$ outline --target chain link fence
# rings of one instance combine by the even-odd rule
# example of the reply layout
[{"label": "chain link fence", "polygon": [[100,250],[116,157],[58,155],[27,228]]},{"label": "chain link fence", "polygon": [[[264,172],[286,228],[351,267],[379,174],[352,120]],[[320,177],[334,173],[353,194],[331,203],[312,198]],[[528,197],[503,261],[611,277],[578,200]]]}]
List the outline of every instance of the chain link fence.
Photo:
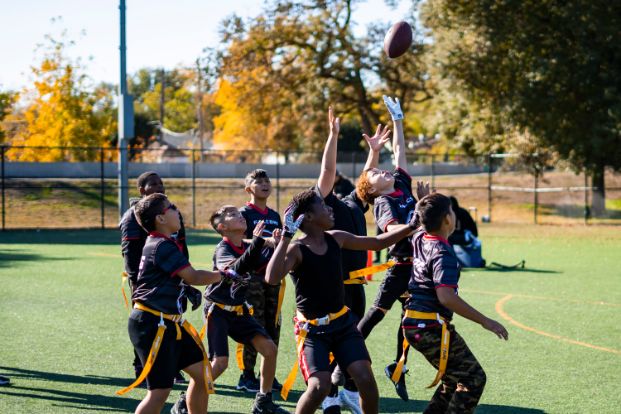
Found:
[{"label": "chain link fence", "polygon": [[[608,171],[606,175],[607,215],[603,218],[590,219],[589,210],[593,189],[589,177],[558,166],[542,168],[536,173],[518,157],[510,154],[494,154],[478,157],[469,157],[462,154],[438,155],[412,152],[408,157],[409,171],[415,180],[428,181],[437,191],[457,197],[461,206],[469,210],[476,220],[513,223],[564,224],[592,223],[621,224],[621,175]],[[115,228],[119,220],[117,166],[118,150],[114,148],[52,147],[27,147],[1,146],[1,206],[2,230],[36,228]],[[144,171],[154,170],[164,178],[167,194],[181,208],[187,227],[207,228],[210,213],[223,204],[242,205],[249,199],[243,185],[245,173],[255,168],[265,168],[270,175],[274,190],[269,204],[281,212],[295,193],[314,185],[319,173],[322,152],[275,152],[240,150],[233,151],[186,149],[131,149],[128,186],[130,197],[139,197],[134,178]],[[338,169],[353,182],[363,168],[367,154],[362,152],[338,153]],[[380,168],[392,169],[391,155],[387,153],[380,160]],[[27,161],[52,159],[56,161]]]}]

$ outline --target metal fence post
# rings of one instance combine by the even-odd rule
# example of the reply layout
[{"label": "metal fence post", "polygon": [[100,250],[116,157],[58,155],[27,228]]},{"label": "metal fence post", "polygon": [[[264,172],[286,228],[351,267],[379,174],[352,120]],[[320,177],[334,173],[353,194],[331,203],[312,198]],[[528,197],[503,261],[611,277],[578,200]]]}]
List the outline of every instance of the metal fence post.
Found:
[{"label": "metal fence post", "polygon": [[435,155],[433,154],[431,154],[431,187],[432,191],[435,191]]},{"label": "metal fence post", "polygon": [[2,231],[6,230],[5,229],[5,155],[6,145],[0,145],[1,159],[1,198],[2,210],[1,214],[2,218]]},{"label": "metal fence post", "polygon": [[196,229],[196,158],[195,149],[192,149],[192,186],[192,226]]},{"label": "metal fence post", "polygon": [[104,166],[105,168],[104,161],[104,148],[100,146],[100,190],[101,212],[101,229],[105,229],[105,188],[104,173],[105,173]]},{"label": "metal fence post", "polygon": [[276,209],[279,213],[280,211],[280,164],[279,155],[280,155],[279,151],[276,151]]},{"label": "metal fence post", "polygon": [[539,172],[537,167],[535,167],[534,184],[534,224],[538,224],[537,220],[538,212],[538,184]]},{"label": "metal fence post", "polygon": [[488,216],[488,222],[491,222],[492,208],[492,154],[488,154]]},{"label": "metal fence post", "polygon": [[590,218],[590,211],[588,195],[589,188],[588,181],[588,174],[586,169],[585,168],[584,175],[584,221],[585,225],[588,225],[588,221]]}]

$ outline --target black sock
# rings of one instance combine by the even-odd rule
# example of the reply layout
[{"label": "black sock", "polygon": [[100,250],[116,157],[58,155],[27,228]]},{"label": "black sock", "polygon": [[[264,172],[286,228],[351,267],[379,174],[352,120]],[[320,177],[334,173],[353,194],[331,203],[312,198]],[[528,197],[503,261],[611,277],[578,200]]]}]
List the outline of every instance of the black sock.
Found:
[{"label": "black sock", "polygon": [[375,307],[372,307],[364,316],[358,325],[358,328],[364,338],[366,339],[374,327],[383,319],[385,315],[382,311]]},{"label": "black sock", "polygon": [[255,374],[253,370],[244,369],[243,372],[243,376],[247,378],[255,378]]}]

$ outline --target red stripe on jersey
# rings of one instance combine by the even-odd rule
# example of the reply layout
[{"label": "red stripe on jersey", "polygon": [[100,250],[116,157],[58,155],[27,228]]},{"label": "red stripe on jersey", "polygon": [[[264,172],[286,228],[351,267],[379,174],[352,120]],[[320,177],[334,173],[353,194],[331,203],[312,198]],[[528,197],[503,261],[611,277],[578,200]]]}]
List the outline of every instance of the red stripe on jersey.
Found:
[{"label": "red stripe on jersey", "polygon": [[267,215],[269,211],[269,208],[267,207],[264,209],[259,208],[259,207],[254,204],[250,202],[246,202],[246,205],[250,207],[256,211],[263,215]]},{"label": "red stripe on jersey", "polygon": [[424,234],[423,237],[426,240],[435,240],[443,242],[445,244],[450,246],[450,244],[448,240],[440,236],[427,234]]},{"label": "red stripe on jersey", "polygon": [[393,218],[393,219],[390,220],[384,227],[383,232],[387,232],[387,229],[388,225],[389,225],[395,222],[398,222],[398,220]]},{"label": "red stripe on jersey", "polygon": [[399,197],[403,196],[404,193],[399,189],[396,190],[389,194],[387,194],[387,196],[397,198],[395,197]]},{"label": "red stripe on jersey", "polygon": [[305,349],[304,344],[300,353],[299,360],[300,369],[305,381],[307,382],[310,375],[308,365],[304,351]]},{"label": "red stripe on jersey", "polygon": [[454,288],[458,288],[458,285],[444,284],[441,284],[433,286],[437,289],[438,288],[445,287]]},{"label": "red stripe on jersey", "polygon": [[122,240],[127,241],[136,240],[140,240],[140,237],[123,237]]},{"label": "red stripe on jersey", "polygon": [[245,247],[242,242],[242,246],[237,246],[233,243],[226,237],[223,237],[223,240],[237,253],[241,255],[242,254],[245,252]]},{"label": "red stripe on jersey", "polygon": [[179,272],[186,268],[192,266],[189,263],[179,268],[173,272],[171,273],[171,277],[172,277],[176,276]]}]

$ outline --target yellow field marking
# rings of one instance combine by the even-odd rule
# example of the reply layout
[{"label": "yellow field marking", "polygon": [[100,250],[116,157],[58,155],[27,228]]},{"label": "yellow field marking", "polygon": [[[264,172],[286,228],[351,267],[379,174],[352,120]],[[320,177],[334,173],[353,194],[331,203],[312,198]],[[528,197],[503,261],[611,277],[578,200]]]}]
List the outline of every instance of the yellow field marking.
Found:
[{"label": "yellow field marking", "polygon": [[98,252],[88,252],[90,253],[86,253],[91,256],[104,257],[122,258],[123,257],[119,254],[115,254]]},{"label": "yellow field marking", "polygon": [[496,312],[504,319],[513,325],[521,329],[554,339],[572,344],[581,346],[593,349],[616,354],[621,355],[621,351],[613,349],[598,346],[553,334],[530,327],[519,322],[510,317],[504,310],[503,307],[509,300],[513,298],[513,294],[508,294],[496,302],[495,307]]},{"label": "yellow field marking", "polygon": [[556,297],[536,296],[535,295],[517,294],[504,292],[490,291],[470,289],[460,289],[461,292],[468,292],[489,295],[497,295],[502,296],[511,295],[514,297],[519,297],[523,298],[540,300],[557,301],[567,302],[581,304],[586,304],[607,306],[616,307],[621,307],[621,304],[611,303],[600,301],[585,301],[566,299]]}]

